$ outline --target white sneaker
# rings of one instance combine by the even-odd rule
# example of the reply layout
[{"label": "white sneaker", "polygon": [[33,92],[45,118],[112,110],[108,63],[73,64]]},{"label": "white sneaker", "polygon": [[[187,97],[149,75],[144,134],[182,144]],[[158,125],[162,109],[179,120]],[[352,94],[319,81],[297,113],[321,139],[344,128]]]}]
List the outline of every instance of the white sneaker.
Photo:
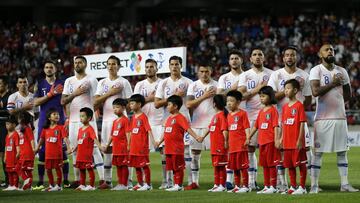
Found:
[{"label": "white sneaker", "polygon": [[178,185],[179,184],[176,184],[172,187],[165,190],[169,192],[175,192],[182,191],[185,189],[183,187]]},{"label": "white sneaker", "polygon": [[42,191],[48,192],[48,191],[52,190],[53,186],[52,185],[48,185],[50,186],[41,190]]},{"label": "white sneaker", "polygon": [[271,187],[267,187],[269,188],[262,193],[263,194],[272,194],[277,193],[277,189],[272,186],[269,186]]},{"label": "white sneaker", "polygon": [[127,190],[129,189],[125,186],[121,184],[119,184],[110,190],[114,191],[118,191]]},{"label": "white sneaker", "polygon": [[8,186],[8,187],[2,190],[3,191],[13,191],[17,190],[17,187],[13,186]]},{"label": "white sneaker", "polygon": [[162,190],[166,189],[171,188],[168,184],[169,183],[164,183],[166,182],[162,183],[160,187],[158,188],[161,190]]},{"label": "white sneaker", "polygon": [[74,190],[83,191],[87,191],[85,190],[86,186],[85,185],[81,185],[79,186]]},{"label": "white sneaker", "polygon": [[[139,185],[141,184],[136,184],[135,186],[130,188],[129,190],[132,191],[136,191],[143,186]],[[129,189],[129,186],[128,187]]]},{"label": "white sneaker", "polygon": [[236,193],[246,193],[251,192],[251,188],[249,188],[245,186],[241,187]]},{"label": "white sneaker", "polygon": [[144,183],[144,185],[138,189],[136,190],[139,191],[148,191],[152,190],[152,186],[151,186],[146,183]]},{"label": "white sneaker", "polygon": [[288,194],[292,194],[296,189],[291,186],[288,190],[281,193],[283,195]]},{"label": "white sneaker", "polygon": [[62,190],[62,188],[56,184],[56,185],[48,190],[49,192],[60,191]]},{"label": "white sneaker", "polygon": [[317,194],[321,191],[319,191],[319,187],[317,186],[311,186],[309,194]]},{"label": "white sneaker", "polygon": [[341,185],[340,191],[343,192],[357,192],[360,190],[355,188],[354,188],[349,184],[345,184],[347,185]]},{"label": "white sneaker", "polygon": [[212,192],[222,192],[226,191],[226,188],[222,185],[221,184],[216,188],[211,191]]},{"label": "white sneaker", "polygon": [[212,188],[207,191],[210,192],[211,192],[219,186],[215,184]]},{"label": "white sneaker", "polygon": [[229,193],[235,193],[241,189],[236,185],[232,190],[226,191]]},{"label": "white sneaker", "polygon": [[90,185],[87,185],[84,189],[83,191],[94,191],[96,188]]},{"label": "white sneaker", "polygon": [[257,192],[257,194],[262,194],[264,192],[269,189],[266,185],[262,190]]},{"label": "white sneaker", "polygon": [[297,189],[291,194],[294,195],[302,195],[307,193],[306,188],[301,188],[303,187],[299,186],[298,189]]},{"label": "white sneaker", "polygon": [[130,190],[134,187],[132,183],[132,181],[128,181],[128,185],[127,186],[128,190]]},{"label": "white sneaker", "polygon": [[279,192],[277,193],[282,193],[288,190],[288,189],[287,185],[280,184],[276,186],[277,191]]}]

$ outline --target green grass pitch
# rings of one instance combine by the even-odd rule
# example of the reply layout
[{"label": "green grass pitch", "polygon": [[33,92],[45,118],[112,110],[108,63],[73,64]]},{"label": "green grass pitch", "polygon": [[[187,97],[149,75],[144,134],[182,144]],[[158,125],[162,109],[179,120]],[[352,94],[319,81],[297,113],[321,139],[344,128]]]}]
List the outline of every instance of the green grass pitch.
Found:
[{"label": "green grass pitch", "polygon": [[[213,185],[213,170],[211,164],[209,151],[204,151],[201,158],[200,183],[201,189],[192,191],[185,191],[173,193],[162,191],[157,189],[161,182],[161,170],[160,157],[158,153],[151,153],[151,161],[152,183],[155,190],[143,192],[98,190],[89,192],[80,192],[67,189],[61,192],[47,193],[49,192],[32,191],[20,192],[16,191],[12,192],[6,192],[0,191],[0,203],[27,202],[98,202],[157,202],[164,202],[168,203],[179,202],[264,202],[351,202],[360,202],[360,193],[339,193],[340,180],[336,163],[336,153],[323,155],[323,164],[320,177],[320,186],[324,191],[316,195],[293,196],[276,194],[270,195],[259,195],[254,192],[246,194],[211,193],[206,191]],[[349,161],[349,181],[355,187],[360,188],[360,148],[355,147],[350,150],[348,155]],[[258,174],[258,183],[262,186],[263,180],[261,167]],[[37,183],[37,171],[35,168],[34,173],[34,183]],[[115,170],[113,170],[113,183],[115,184],[116,177]],[[311,184],[308,177],[307,185]],[[70,180],[74,177],[70,174]],[[186,174],[184,180],[187,180]]]}]

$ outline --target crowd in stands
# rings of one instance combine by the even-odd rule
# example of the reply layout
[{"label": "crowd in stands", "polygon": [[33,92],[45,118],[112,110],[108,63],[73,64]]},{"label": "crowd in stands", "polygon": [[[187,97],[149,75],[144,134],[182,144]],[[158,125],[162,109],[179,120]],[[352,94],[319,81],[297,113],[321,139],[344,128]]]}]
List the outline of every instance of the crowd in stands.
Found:
[{"label": "crowd in stands", "polygon": [[[0,75],[8,75],[11,80],[15,80],[15,76],[21,73],[29,75],[29,81],[32,85],[42,71],[43,61],[48,58],[57,59],[63,78],[72,75],[72,57],[79,54],[89,54],[119,52],[125,51],[180,46],[187,46],[187,76],[196,77],[197,62],[201,60],[211,60],[215,66],[213,76],[215,80],[222,74],[228,71],[227,62],[227,54],[230,49],[237,48],[241,50],[244,55],[245,62],[244,69],[250,68],[249,57],[249,52],[252,46],[263,47],[266,58],[266,67],[273,69],[282,68],[282,57],[281,52],[283,48],[289,45],[294,45],[299,48],[301,57],[297,66],[308,71],[319,62],[317,52],[322,43],[329,42],[334,45],[336,52],[336,64],[346,68],[351,79],[352,90],[354,96],[350,104],[350,109],[360,110],[360,16],[355,14],[347,17],[341,17],[329,14],[305,15],[301,14],[296,16],[262,17],[254,17],[250,16],[237,20],[225,18],[198,16],[199,17],[165,19],[152,22],[144,22],[134,26],[127,25],[120,22],[99,24],[82,22],[61,24],[55,23],[42,25],[0,22]],[[128,78],[133,84],[140,78]],[[12,89],[15,89],[15,81],[11,81]]]}]

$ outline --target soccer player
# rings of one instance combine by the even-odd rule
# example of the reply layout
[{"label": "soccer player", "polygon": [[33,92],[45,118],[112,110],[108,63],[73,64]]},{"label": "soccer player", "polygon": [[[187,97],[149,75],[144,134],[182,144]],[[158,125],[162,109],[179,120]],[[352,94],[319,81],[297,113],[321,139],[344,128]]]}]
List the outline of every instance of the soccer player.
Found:
[{"label": "soccer player", "polygon": [[118,98],[113,101],[113,105],[114,113],[118,118],[114,120],[112,125],[111,136],[108,141],[105,147],[106,151],[112,142],[112,165],[116,166],[117,168],[118,185],[110,190],[127,190],[129,170],[128,169],[128,147],[129,131],[128,133],[130,123],[128,118],[123,114],[126,109],[128,103],[126,99]]},{"label": "soccer player", "polygon": [[[48,177],[49,183],[49,187],[42,190],[43,191],[50,191],[48,192],[57,191],[61,191],[62,189],[61,185],[62,181],[63,149],[63,140],[65,143],[67,148],[67,152],[70,153],[70,146],[69,141],[66,134],[64,130],[64,126],[59,124],[60,116],[58,111],[54,108],[50,108],[47,113],[46,120],[43,128],[37,148],[35,149],[35,153],[37,153],[42,145],[45,144],[45,167]],[[52,169],[55,169],[57,176],[57,181],[54,185],[54,178],[52,173]]]},{"label": "soccer player", "polygon": [[[270,77],[268,84],[270,86],[274,89],[275,93],[276,100],[278,100],[278,105],[279,119],[281,124],[281,111],[284,104],[288,102],[288,100],[285,96],[284,85],[287,80],[292,79],[296,79],[300,84],[300,88],[296,96],[297,100],[303,103],[305,108],[310,105],[312,100],[310,84],[309,78],[309,74],[304,71],[296,66],[297,60],[297,55],[298,51],[296,47],[292,46],[287,46],[283,51],[283,59],[284,67],[280,69],[273,72]],[[311,156],[312,158],[310,147],[313,147],[313,139],[308,129],[307,125],[305,125],[305,144],[307,148],[308,172],[309,172],[311,164]],[[278,167],[279,189],[284,190],[288,187],[284,176],[285,172],[283,167],[280,164]]]},{"label": "soccer player", "polygon": [[[92,109],[88,107],[80,108],[80,121],[83,125],[78,131],[77,144],[71,152],[77,151],[75,167],[77,167],[80,171],[80,185],[74,190],[85,191],[92,191],[96,189],[94,185],[95,179],[93,160],[93,156],[94,144],[103,151],[103,149],[96,135],[94,128],[90,124],[91,119],[92,121],[93,113]],[[86,180],[86,169],[89,174],[89,185],[85,186]]]},{"label": "soccer player", "polygon": [[[167,98],[173,95],[177,95],[183,98],[183,103],[185,103],[187,90],[189,86],[193,81],[181,75],[182,58],[178,56],[171,56],[169,60],[170,77],[163,79],[158,85],[155,95],[155,99],[154,103],[156,108],[162,108],[160,107],[166,108],[167,102]],[[189,134],[185,132],[184,140],[185,144],[185,156],[184,154],[185,159],[186,167],[188,175],[188,185],[192,185],[191,161],[191,157],[189,145],[190,143],[190,138]],[[180,109],[181,114],[185,116],[189,122],[190,120],[190,115],[189,110],[184,104]],[[169,114],[166,110],[165,112],[164,110],[163,121],[165,121]],[[172,186],[169,183],[168,181],[168,186]],[[171,175],[168,176],[171,177]]]},{"label": "soccer player", "polygon": [[32,116],[27,112],[26,111],[21,113],[19,117],[20,123],[20,128],[18,144],[19,148],[19,160],[17,166],[17,171],[18,173],[22,178],[24,182],[23,185],[22,190],[26,190],[31,188],[32,183],[33,179],[32,171],[34,166],[34,157],[35,159],[34,153],[35,149],[34,138],[33,130],[31,124],[32,120]]},{"label": "soccer player", "polygon": [[[130,129],[131,133],[129,141],[130,150],[129,153],[129,166],[134,167],[136,170],[138,184],[131,189],[137,191],[143,191],[152,190],[151,181],[151,176],[149,154],[149,137],[154,146],[155,144],[154,138],[153,136],[149,122],[147,117],[141,110],[145,103],[145,98],[139,94],[135,94],[130,97],[129,101],[131,111],[134,113],[131,119],[130,124]],[[143,180],[143,176],[145,176],[145,183]]]},{"label": "soccer player", "polygon": [[165,124],[164,136],[156,143],[156,147],[164,141],[165,141],[166,168],[166,169],[173,171],[174,177],[174,186],[170,188],[166,189],[166,191],[172,192],[183,191],[183,181],[185,164],[184,160],[184,154],[185,150],[184,139],[185,131],[186,131],[199,142],[201,142],[201,138],[191,129],[189,123],[187,119],[180,111],[183,104],[183,98],[177,95],[173,95],[167,98],[167,111],[169,112],[170,116],[166,119]]},{"label": "soccer player", "polygon": [[[75,76],[70,77],[65,80],[64,89],[62,94],[61,103],[64,106],[70,103],[69,112],[70,110],[69,123],[69,137],[70,143],[72,148],[74,148],[77,142],[77,134],[80,127],[82,127],[80,120],[79,112],[82,107],[87,107],[93,110],[94,106],[93,104],[93,100],[96,89],[98,83],[96,78],[86,74],[85,70],[87,65],[87,59],[83,56],[75,56],[74,62]],[[96,169],[97,169],[100,181],[99,185],[103,184],[104,180],[104,168],[103,159],[101,155],[100,150],[94,145],[93,156],[94,163]],[[79,185],[79,170],[74,166],[74,175],[75,181],[72,183],[71,188],[77,188]],[[91,117],[94,119],[90,121],[90,125],[94,128],[96,134],[97,132],[97,127],[96,122],[94,117]],[[73,155],[73,162],[75,165],[76,157],[76,151]]]},{"label": "soccer player", "polygon": [[[45,78],[38,81],[35,87],[34,96],[34,106],[40,106],[40,110],[38,126],[37,131],[38,132],[37,139],[38,141],[40,138],[41,132],[44,125],[47,119],[46,116],[47,111],[51,108],[55,108],[59,113],[60,117],[59,124],[63,125],[65,121],[65,117],[64,108],[60,103],[62,91],[63,91],[64,80],[56,78],[56,74],[57,70],[55,61],[50,60],[44,61],[44,66],[43,70],[45,74]],[[45,159],[45,149],[43,145],[38,154],[39,155],[38,164],[38,171],[39,181],[33,189],[38,190],[44,189],[43,182],[45,171],[44,165]],[[63,168],[64,184],[64,188],[69,186],[68,176],[69,170],[69,161],[66,152],[66,147],[64,142],[63,144]]]},{"label": "soccer player", "polygon": [[[164,112],[163,108],[155,108],[155,102],[154,104],[155,97],[155,93],[161,80],[161,79],[157,77],[157,62],[153,59],[147,59],[145,62],[145,69],[146,79],[138,82],[135,86],[134,90],[134,94],[142,94],[145,98],[145,104],[142,110],[147,116],[149,120],[149,123],[151,127],[155,141],[159,141],[162,135],[163,131],[162,121],[163,117],[163,112]],[[163,145],[161,145],[159,149],[160,150],[162,167],[162,183],[159,189],[164,189],[168,188],[172,185],[172,181],[170,175],[172,174],[167,173],[165,168],[166,164],[165,156],[163,153]],[[150,146],[154,151],[154,145],[153,147],[150,141]]]},{"label": "soccer player", "polygon": [[[212,68],[207,62],[202,62],[199,64],[198,75],[199,79],[191,84],[190,85],[187,91],[187,99],[186,106],[192,113],[191,127],[194,132],[198,135],[203,135],[207,129],[208,124],[210,123],[211,119],[216,113],[214,108],[210,108],[213,104],[213,97],[216,93],[217,82],[211,78]],[[192,184],[184,188],[188,190],[199,188],[199,174],[200,166],[201,150],[210,148],[209,138],[205,139],[205,143],[198,142],[192,137],[190,143],[191,154],[191,158]]]},{"label": "soccer player", "polygon": [[[267,83],[273,71],[263,66],[264,60],[264,55],[262,49],[258,47],[254,47],[251,51],[250,60],[253,66],[249,70],[240,75],[238,89],[242,94],[243,98],[246,102],[246,109],[248,116],[250,120],[250,126],[253,127],[256,120],[258,114],[262,107],[258,93],[261,88],[267,85]],[[257,161],[255,151],[257,144],[257,134],[255,134],[250,141],[248,146],[249,150],[249,185],[252,190],[257,188],[256,184],[257,168]]]},{"label": "soccer player", "polygon": [[348,134],[344,102],[349,101],[351,95],[349,75],[345,69],[334,64],[335,60],[335,55],[333,46],[329,44],[322,45],[318,54],[322,63],[316,66],[311,69],[309,78],[313,96],[316,97],[316,108],[314,128],[315,139],[314,142],[315,154],[312,161],[311,176],[311,188],[310,193],[319,193],[318,183],[323,153],[337,152],[337,163],[341,180],[340,192],[358,192],[359,190],[352,187],[348,181],[348,161],[347,157],[348,143],[347,144]]},{"label": "soccer player", "polygon": [[[227,93],[227,106],[229,113],[227,116],[227,120],[229,135],[229,150],[228,148],[229,154],[228,168],[234,171],[234,179],[235,187],[227,192],[240,193],[246,193],[251,191],[251,188],[249,188],[248,181],[249,176],[248,172],[249,164],[248,149],[245,145],[246,137],[249,137],[250,129],[249,121],[247,115],[247,113],[243,110],[239,109],[239,106],[242,99],[242,94],[236,90],[232,90]],[[240,179],[242,175],[242,185],[240,185]]]},{"label": "soccer player", "polygon": [[8,184],[8,179],[7,174],[5,170],[6,169],[6,165],[4,161],[5,143],[5,139],[7,134],[6,125],[6,121],[9,115],[7,108],[8,97],[10,96],[10,93],[8,89],[8,81],[7,77],[3,76],[0,76],[0,157],[2,162],[4,177],[5,177],[5,181],[0,183],[0,186],[7,186]]},{"label": "soccer player", "polygon": [[[307,171],[306,164],[307,160],[305,146],[305,132],[304,128],[306,121],[306,117],[304,107],[302,103],[296,99],[296,95],[300,87],[300,83],[295,79],[290,79],[284,83],[285,89],[285,96],[288,98],[289,102],[284,104],[282,110],[282,135],[280,139],[282,140],[283,158],[283,164],[284,168],[288,168],[290,180],[290,187],[287,192],[281,194],[292,194],[296,195],[307,194],[305,186]],[[299,167],[300,171],[300,186],[296,189],[297,185],[296,180],[296,167]]]},{"label": "soccer player", "polygon": [[217,92],[217,94],[221,94],[226,95],[228,91],[235,90],[238,88],[238,82],[240,74],[243,73],[242,67],[243,61],[242,55],[240,51],[236,50],[231,50],[228,55],[229,61],[229,65],[231,70],[227,73],[220,76],[218,83]]},{"label": "soccer player", "polygon": [[213,97],[213,108],[215,109],[216,113],[212,118],[207,130],[202,138],[203,141],[207,135],[210,134],[210,147],[212,159],[212,164],[214,168],[214,187],[208,190],[210,192],[221,192],[226,191],[226,166],[228,162],[228,151],[227,153],[228,145],[228,136],[227,121],[226,117],[228,113],[225,109],[226,104],[223,95],[219,94]]},{"label": "soccer player", "polygon": [[[106,144],[111,136],[111,132],[113,121],[117,118],[113,111],[112,102],[117,98],[121,98],[128,99],[132,94],[132,90],[129,81],[122,77],[117,75],[120,68],[120,59],[112,54],[107,61],[107,68],[109,75],[108,77],[99,81],[96,91],[95,95],[94,102],[95,109],[103,104],[103,113],[101,133],[101,143]],[[111,153],[104,153],[104,172],[105,182],[99,186],[99,189],[107,189],[111,188],[112,172],[112,166]]]},{"label": "soccer player", "polygon": [[275,95],[273,89],[269,86],[265,86],[259,90],[259,94],[261,102],[264,107],[260,110],[253,128],[252,128],[249,136],[246,140],[246,144],[249,144],[252,136],[258,131],[259,155],[259,164],[263,167],[264,181],[264,189],[256,193],[259,194],[272,194],[277,192],[276,187],[277,176],[276,165],[278,164],[280,157],[280,152],[277,148],[279,147],[280,137],[280,132],[278,118],[278,113],[276,107],[273,105],[276,104]]},{"label": "soccer player", "polygon": [[9,180],[9,184],[7,188],[3,189],[3,191],[11,191],[18,190],[18,186],[19,178],[16,169],[16,165],[18,161],[19,149],[18,142],[19,136],[15,128],[16,127],[18,123],[15,117],[14,116],[10,116],[6,122],[6,128],[8,133],[6,137],[5,146],[5,156],[4,161],[6,165],[6,169],[5,170],[8,176]]},{"label": "soccer player", "polygon": [[10,114],[13,115],[17,115],[21,112],[26,111],[32,115],[33,117],[34,115],[34,99],[33,95],[28,89],[29,86],[28,81],[25,75],[19,75],[17,78],[17,84],[16,84],[18,91],[10,95],[8,99],[7,108]]}]

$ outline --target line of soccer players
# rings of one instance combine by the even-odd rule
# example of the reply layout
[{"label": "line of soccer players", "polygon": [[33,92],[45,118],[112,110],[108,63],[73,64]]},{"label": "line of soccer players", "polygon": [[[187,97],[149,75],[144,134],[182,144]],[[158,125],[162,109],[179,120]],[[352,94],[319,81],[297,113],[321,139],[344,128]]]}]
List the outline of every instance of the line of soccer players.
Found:
[{"label": "line of soccer players", "polygon": [[[322,152],[337,152],[339,173],[341,177],[341,191],[357,192],[348,182],[347,139],[347,131],[344,102],[350,98],[349,78],[345,69],[334,64],[334,51],[331,45],[324,43],[319,52],[322,63],[312,69],[310,75],[296,67],[297,57],[297,48],[290,46],[283,50],[284,68],[274,71],[263,67],[264,56],[260,47],[253,48],[250,53],[251,69],[242,71],[243,56],[236,50],[229,53],[230,72],[221,76],[217,82],[211,78],[212,68],[208,62],[201,62],[197,71],[199,79],[194,82],[181,75],[182,59],[173,55],[169,60],[170,77],[163,79],[157,77],[157,62],[151,58],[145,61],[146,79],[137,83],[133,95],[130,83],[119,75],[120,61],[116,56],[110,56],[107,62],[109,77],[99,81],[84,72],[87,62],[84,56],[76,56],[74,62],[75,76],[66,79],[65,83],[57,82],[54,74],[56,70],[54,62],[46,61],[44,69],[46,77],[37,87],[34,103],[32,94],[27,90],[27,78],[21,75],[17,82],[19,91],[9,96],[7,107],[11,115],[6,121],[7,134],[5,148],[5,157],[6,169],[9,179],[9,187],[3,190],[18,190],[19,174],[24,181],[22,190],[30,189],[32,184],[32,169],[36,152],[43,152],[42,158],[49,180],[49,186],[45,188],[39,171],[40,183],[34,188],[46,191],[61,191],[62,174],[65,154],[73,154],[74,176],[73,188],[86,191],[95,189],[95,179],[94,168],[98,170],[101,189],[146,191],[152,189],[149,155],[150,148],[161,150],[163,178],[160,188],[169,191],[191,190],[199,188],[201,150],[210,149],[214,171],[214,186],[208,192],[223,192],[246,193],[258,188],[256,183],[257,169],[257,160],[254,149],[259,148],[259,164],[263,167],[264,179],[264,188],[257,193],[272,194],[280,191],[285,194],[303,194],[307,192],[305,186],[307,170],[311,171],[311,193],[318,193],[320,188],[318,183]],[[305,107],[310,104],[312,95],[316,97],[317,104],[314,129],[315,138],[311,137],[306,122]],[[39,141],[35,148],[33,131],[30,124],[34,115],[34,106],[40,106]],[[98,136],[94,112],[102,108],[103,116],[100,140]],[[112,165],[117,167],[118,184],[112,188]],[[61,105],[66,106],[69,111],[67,126],[61,120],[64,115]],[[183,187],[184,168],[188,170],[188,186]],[[137,184],[132,186],[132,167],[136,170]],[[284,169],[288,169],[290,180],[290,188],[288,188]],[[300,186],[296,181],[296,167],[300,169]],[[85,185],[86,171],[90,174],[90,183]],[[57,180],[56,185],[51,170],[56,170]],[[132,112],[131,120],[128,119],[127,112]]]}]

